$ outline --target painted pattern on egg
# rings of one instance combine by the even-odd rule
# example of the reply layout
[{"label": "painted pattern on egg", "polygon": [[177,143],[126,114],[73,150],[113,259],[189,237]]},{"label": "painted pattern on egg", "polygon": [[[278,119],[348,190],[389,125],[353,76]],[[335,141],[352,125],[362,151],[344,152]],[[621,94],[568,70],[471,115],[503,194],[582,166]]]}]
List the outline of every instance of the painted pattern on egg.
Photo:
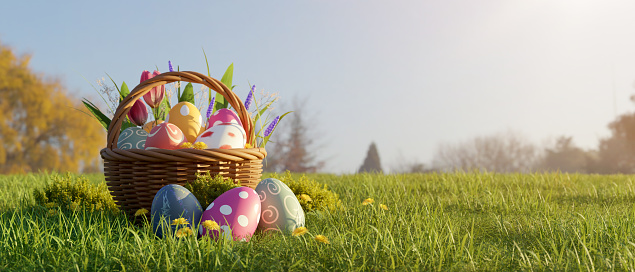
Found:
[{"label": "painted pattern on egg", "polygon": [[232,123],[223,123],[223,124],[214,126],[208,129],[202,133],[198,136],[195,142],[204,142],[209,149],[221,149],[244,148],[246,141],[246,133],[242,127]]},{"label": "painted pattern on egg", "polygon": [[123,130],[120,135],[116,146],[120,149],[144,149],[148,134],[146,131],[138,127],[130,127]]},{"label": "painted pattern on egg", "polygon": [[199,134],[203,123],[203,119],[201,114],[199,110],[192,104],[188,102],[181,102],[173,106],[166,118],[165,122],[169,122],[177,126],[187,138],[188,142],[194,142],[196,138]]},{"label": "painted pattern on egg", "polygon": [[270,178],[261,181],[257,186],[255,190],[258,194],[261,202],[261,220],[259,223],[258,229],[265,231],[282,231],[286,233],[290,233],[297,228],[305,225],[305,214],[300,204],[295,195],[288,186],[279,180]]},{"label": "painted pattern on egg", "polygon": [[186,138],[179,128],[173,124],[165,122],[154,127],[148,137],[146,141],[145,148],[146,150],[155,149],[169,149],[171,150],[178,149],[182,143],[186,142]]},{"label": "painted pattern on egg", "polygon": [[214,230],[210,231],[206,229],[201,225],[199,228],[199,233],[210,237],[228,239],[236,241],[248,241],[257,228],[260,216],[260,203],[259,198],[253,189],[246,187],[238,187],[230,190],[224,193],[213,201],[203,213],[201,219],[201,223],[207,220],[213,220],[220,226],[220,230]]},{"label": "painted pattern on egg", "polygon": [[242,127],[242,124],[237,114],[233,111],[229,109],[223,108],[215,112],[209,117],[206,128],[207,129],[214,126],[219,125],[226,123],[230,123],[238,125]]}]

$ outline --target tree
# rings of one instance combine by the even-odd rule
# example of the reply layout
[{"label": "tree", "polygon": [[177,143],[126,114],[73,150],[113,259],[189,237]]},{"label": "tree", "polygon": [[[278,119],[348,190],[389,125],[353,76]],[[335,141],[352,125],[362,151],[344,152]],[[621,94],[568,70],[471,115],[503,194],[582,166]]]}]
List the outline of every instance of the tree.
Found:
[{"label": "tree", "polygon": [[609,124],[608,126],[612,134],[611,136],[600,141],[598,151],[598,159],[595,163],[595,172],[602,173],[622,173],[626,174],[635,173],[635,113],[628,113],[620,116],[614,121]]},{"label": "tree", "polygon": [[289,114],[278,127],[275,132],[275,139],[272,143],[267,145],[268,154],[265,163],[265,171],[272,172],[279,172],[286,171],[302,173],[315,173],[324,167],[325,162],[318,159],[316,154],[312,152],[316,144],[315,139],[310,135],[317,135],[311,131],[316,127],[314,125],[309,128],[307,124],[315,124],[315,122],[309,122],[306,111],[306,100],[301,101],[294,97],[292,104],[293,113]]},{"label": "tree", "polygon": [[507,172],[529,172],[535,169],[539,160],[540,156],[536,147],[532,144],[526,141],[516,133],[510,132],[474,138],[465,142],[454,145],[446,144],[441,144],[438,148],[433,160],[436,168],[447,170],[462,170],[467,171],[475,169],[482,170],[506,173]]},{"label": "tree", "polygon": [[543,160],[542,167],[544,170],[553,171],[570,172],[587,173],[587,164],[590,156],[583,150],[573,144],[572,137],[561,136],[557,139],[554,147],[545,149],[545,156]]},{"label": "tree", "polygon": [[376,145],[373,141],[369,147],[366,158],[365,158],[364,162],[360,167],[358,171],[358,173],[367,172],[374,172],[383,173],[382,169],[379,156]]},{"label": "tree", "polygon": [[96,169],[99,162],[99,151],[105,144],[105,134],[103,128],[85,112],[79,111],[84,108],[79,101],[71,101],[59,81],[48,79],[31,71],[28,67],[30,56],[17,57],[11,49],[0,44],[0,110],[0,168],[0,174],[21,173],[40,170],[55,171],[79,171],[83,169]]}]

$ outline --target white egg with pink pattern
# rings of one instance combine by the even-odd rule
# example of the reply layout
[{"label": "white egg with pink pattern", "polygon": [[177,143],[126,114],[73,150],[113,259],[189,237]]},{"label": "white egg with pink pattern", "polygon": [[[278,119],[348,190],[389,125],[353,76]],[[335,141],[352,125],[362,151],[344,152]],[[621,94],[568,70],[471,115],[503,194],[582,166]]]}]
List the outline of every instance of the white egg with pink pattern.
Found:
[{"label": "white egg with pink pattern", "polygon": [[208,230],[201,225],[199,228],[199,233],[204,236],[206,235],[216,239],[220,238],[237,241],[249,241],[258,226],[260,220],[261,208],[260,199],[257,193],[252,189],[248,187],[236,187],[222,194],[211,203],[203,213],[200,223],[210,220],[214,221],[220,226],[220,230]]},{"label": "white egg with pink pattern", "polygon": [[218,125],[214,126],[206,130],[198,136],[195,142],[202,142],[206,144],[207,148],[212,149],[221,149],[244,148],[246,143],[246,134],[244,130],[241,126],[231,123],[225,123]]}]

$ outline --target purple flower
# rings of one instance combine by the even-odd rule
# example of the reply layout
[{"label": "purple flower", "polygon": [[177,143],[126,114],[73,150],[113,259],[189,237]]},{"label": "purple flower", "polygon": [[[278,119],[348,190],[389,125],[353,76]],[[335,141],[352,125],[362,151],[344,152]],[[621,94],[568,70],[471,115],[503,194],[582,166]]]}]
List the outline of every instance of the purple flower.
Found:
[{"label": "purple flower", "polygon": [[280,118],[280,116],[277,116],[269,125],[266,129],[265,132],[264,136],[266,137],[270,135],[276,126]]},{"label": "purple flower", "polygon": [[127,115],[132,123],[133,123],[138,126],[142,126],[147,121],[148,115],[149,114],[147,109],[145,105],[141,100],[142,99],[139,99],[135,101],[135,102],[128,112]]},{"label": "purple flower", "polygon": [[213,97],[212,100],[211,100],[207,110],[206,117],[208,120],[209,118],[212,113],[215,101],[215,97]]},{"label": "purple flower", "polygon": [[171,61],[168,61],[169,67],[169,71],[172,72],[174,71],[172,66]]},{"label": "purple flower", "polygon": [[253,85],[247,97],[245,102],[245,106],[246,110],[249,110],[250,105],[254,90],[255,90],[255,85]]}]

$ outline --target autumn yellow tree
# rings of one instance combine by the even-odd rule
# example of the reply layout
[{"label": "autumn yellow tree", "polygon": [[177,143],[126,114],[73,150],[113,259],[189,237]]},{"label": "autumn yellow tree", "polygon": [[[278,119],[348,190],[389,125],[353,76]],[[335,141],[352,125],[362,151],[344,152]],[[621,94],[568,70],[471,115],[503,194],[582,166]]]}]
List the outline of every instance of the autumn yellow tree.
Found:
[{"label": "autumn yellow tree", "polygon": [[21,173],[42,170],[63,172],[68,171],[91,171],[97,169],[100,163],[99,150],[105,145],[105,132],[98,122],[93,119],[83,111],[84,107],[81,102],[70,98],[59,81],[47,78],[43,75],[35,73],[28,68],[30,56],[18,56],[8,47],[0,43],[0,174]]}]

